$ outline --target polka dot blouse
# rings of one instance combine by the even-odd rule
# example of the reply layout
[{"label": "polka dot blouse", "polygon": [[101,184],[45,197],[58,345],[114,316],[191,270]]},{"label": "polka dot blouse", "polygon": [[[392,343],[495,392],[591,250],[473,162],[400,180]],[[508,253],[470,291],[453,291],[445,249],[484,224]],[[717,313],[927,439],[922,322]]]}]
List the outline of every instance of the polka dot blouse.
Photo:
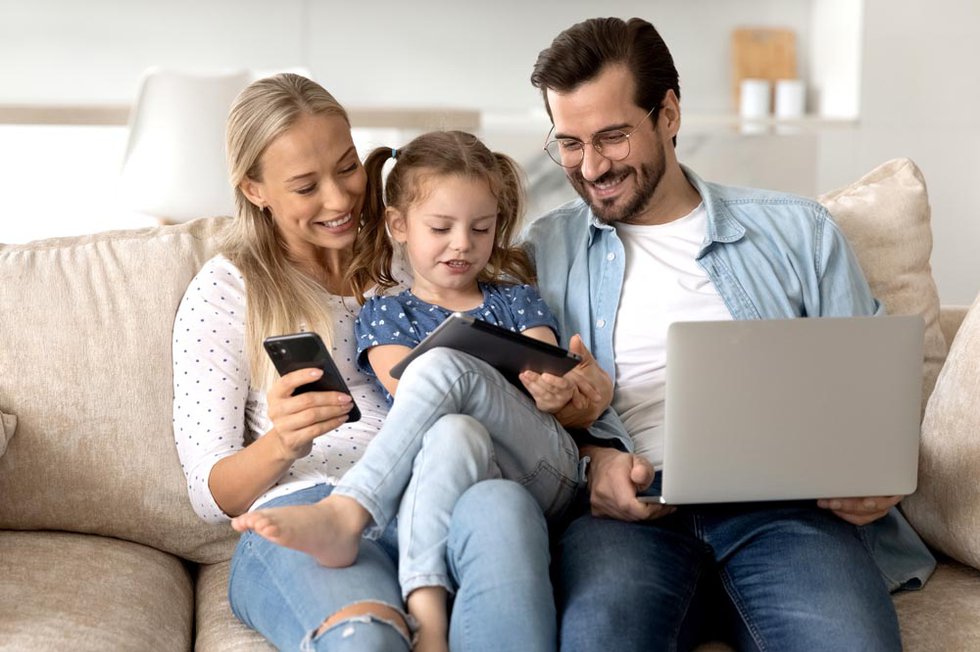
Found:
[{"label": "polka dot blouse", "polygon": [[[173,331],[174,396],[173,425],[176,444],[192,505],[200,517],[211,523],[230,520],[216,504],[208,487],[208,477],[217,461],[243,449],[247,441],[260,437],[270,430],[265,393],[251,387],[244,343],[245,317],[245,285],[241,273],[226,257],[218,256],[208,261],[190,283],[178,308]],[[379,428],[387,411],[386,401],[375,382],[356,368],[353,326],[357,303],[351,298],[330,297],[335,318],[332,355],[362,413],[362,420],[341,427],[316,439],[309,455],[295,462],[279,482],[257,500],[252,509],[273,498],[323,482],[334,483],[360,457],[364,448]]]}]

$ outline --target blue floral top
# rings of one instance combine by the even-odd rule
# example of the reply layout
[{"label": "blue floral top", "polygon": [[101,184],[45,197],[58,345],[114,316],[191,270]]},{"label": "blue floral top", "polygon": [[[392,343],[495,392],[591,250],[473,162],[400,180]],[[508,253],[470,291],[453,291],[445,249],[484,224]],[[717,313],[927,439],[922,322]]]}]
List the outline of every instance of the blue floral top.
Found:
[{"label": "blue floral top", "polygon": [[[357,363],[361,370],[373,375],[367,356],[367,350],[375,346],[393,344],[414,347],[454,312],[422,300],[407,290],[396,295],[371,297],[361,309],[355,324]],[[482,305],[463,313],[519,333],[537,326],[548,326],[559,337],[557,320],[534,287],[529,285],[500,285],[480,283],[484,299]],[[387,396],[390,404],[392,398]]]}]

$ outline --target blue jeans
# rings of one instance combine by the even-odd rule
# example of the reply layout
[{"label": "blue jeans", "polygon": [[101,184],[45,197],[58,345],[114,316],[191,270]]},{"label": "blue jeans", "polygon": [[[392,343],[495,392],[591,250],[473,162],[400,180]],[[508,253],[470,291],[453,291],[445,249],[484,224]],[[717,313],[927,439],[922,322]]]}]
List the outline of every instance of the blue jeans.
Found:
[{"label": "blue jeans", "polygon": [[399,536],[399,575],[404,597],[421,586],[441,586],[452,592],[453,586],[446,563],[446,546],[449,518],[459,497],[468,487],[483,479],[501,476],[518,482],[529,491],[549,519],[560,517],[574,498],[579,478],[579,459],[574,441],[552,415],[539,411],[532,400],[489,365],[469,355],[439,347],[421,356],[407,368],[399,383],[396,400],[383,425],[358,462],[340,479],[335,494],[353,497],[370,513],[375,525],[369,529],[369,537],[379,534],[397,513]]},{"label": "blue jeans", "polygon": [[897,618],[886,584],[855,527],[808,502],[681,507],[672,515],[647,523],[632,523],[592,517],[585,508],[556,540],[554,576],[560,615],[560,638],[562,651],[607,650],[614,640],[617,651],[689,649],[696,640],[691,625],[706,618],[720,620],[720,613],[697,613],[702,607],[700,586],[719,584],[722,601],[730,619],[730,634],[740,650],[901,650]]},{"label": "blue jeans", "polygon": [[[549,554],[546,524],[534,500],[519,485],[499,479],[476,483],[459,498],[450,519],[447,545],[448,565],[456,590],[450,621],[450,648],[461,651],[532,650],[554,650],[556,646],[556,617],[548,572]],[[235,616],[283,650],[322,650],[360,652],[410,650],[410,644],[391,623],[367,617],[353,617],[338,623],[314,638],[315,632],[328,617],[344,607],[362,601],[382,602],[403,613],[397,574],[397,533],[392,525],[375,540],[363,540],[356,563],[348,568],[333,569],[319,566],[311,556],[274,544],[251,532],[242,535],[232,561],[229,589],[230,603]],[[319,485],[268,502],[264,507],[315,503],[331,493],[331,485]]]}]

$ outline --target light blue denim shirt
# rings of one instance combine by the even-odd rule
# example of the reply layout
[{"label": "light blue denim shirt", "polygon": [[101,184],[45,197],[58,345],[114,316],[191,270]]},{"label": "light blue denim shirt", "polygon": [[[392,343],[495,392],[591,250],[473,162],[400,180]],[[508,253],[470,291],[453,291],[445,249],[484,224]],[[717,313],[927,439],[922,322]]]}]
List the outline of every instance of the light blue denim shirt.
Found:
[{"label": "light blue denim shirt", "polygon": [[[707,214],[707,231],[697,258],[735,319],[853,316],[879,315],[883,308],[875,298],[846,239],[824,207],[814,201],[798,196],[756,189],[729,187],[703,181],[685,166],[684,173],[702,198]],[[570,336],[578,332],[603,369],[615,380],[613,335],[625,270],[624,248],[614,228],[599,221],[581,198],[557,208],[532,223],[525,233],[525,244],[535,262],[540,293],[557,317],[565,346]],[[920,587],[932,572],[936,561],[896,508],[888,516],[860,530],[891,589]],[[632,451],[632,444],[615,412],[607,410],[590,430],[590,436],[623,450]]]}]

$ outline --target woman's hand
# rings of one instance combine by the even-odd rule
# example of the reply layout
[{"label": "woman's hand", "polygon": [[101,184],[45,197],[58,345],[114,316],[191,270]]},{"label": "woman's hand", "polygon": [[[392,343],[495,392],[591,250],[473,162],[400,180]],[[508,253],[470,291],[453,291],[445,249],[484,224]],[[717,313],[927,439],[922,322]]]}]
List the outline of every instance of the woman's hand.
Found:
[{"label": "woman's hand", "polygon": [[868,497],[821,499],[816,502],[819,507],[830,510],[840,518],[856,526],[866,525],[885,516],[891,508],[900,502],[903,496],[889,496],[885,497]]},{"label": "woman's hand", "polygon": [[294,371],[279,378],[267,392],[268,414],[274,428],[267,434],[276,440],[282,459],[291,462],[306,456],[312,451],[313,440],[345,423],[354,402],[349,395],[339,392],[308,392],[292,396],[295,389],[319,378],[324,373],[319,369],[312,368]]},{"label": "woman's hand", "polygon": [[246,512],[256,499],[282,478],[296,460],[308,455],[316,438],[346,422],[353,403],[350,396],[337,392],[308,392],[292,397],[294,389],[320,377],[323,371],[313,368],[300,370],[284,375],[274,383],[267,393],[269,417],[273,424],[272,429],[251,444],[215,463],[208,480],[209,488],[218,506],[229,516],[236,516]]}]

